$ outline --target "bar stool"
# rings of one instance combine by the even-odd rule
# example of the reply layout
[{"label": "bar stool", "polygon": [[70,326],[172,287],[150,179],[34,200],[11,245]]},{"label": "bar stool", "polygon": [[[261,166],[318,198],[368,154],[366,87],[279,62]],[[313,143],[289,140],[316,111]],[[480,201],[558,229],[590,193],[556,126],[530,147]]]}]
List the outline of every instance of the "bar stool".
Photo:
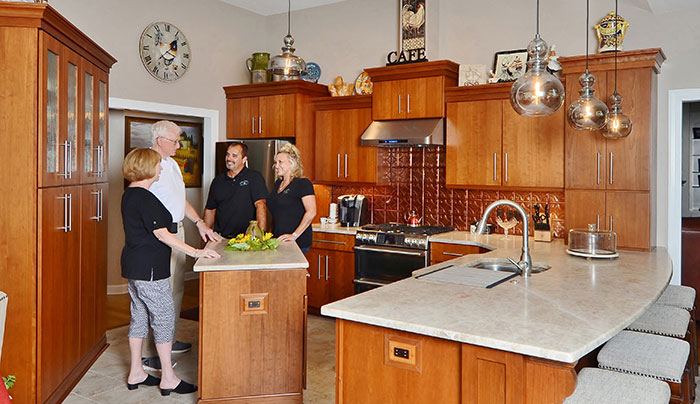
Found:
[{"label": "bar stool", "polygon": [[[673,306],[658,304],[653,304],[634,322],[627,327],[628,330],[666,336],[683,339],[689,343],[691,347],[691,360],[693,351],[692,326],[690,322],[691,315],[687,310]],[[690,377],[691,383],[689,391],[691,400],[695,400],[695,376],[697,376],[696,370],[691,361],[688,366],[690,373]]]},{"label": "bar stool", "polygon": [[668,305],[681,308],[686,310],[690,313],[691,319],[691,345],[693,358],[694,374],[698,376],[698,357],[697,340],[696,321],[695,304],[696,292],[694,288],[688,286],[678,285],[669,285],[657,301],[656,304]]},{"label": "bar stool", "polygon": [[687,369],[690,347],[687,341],[669,337],[630,331],[622,331],[606,343],[597,355],[599,369],[600,368],[649,377],[665,381],[669,384],[671,395],[671,404],[688,404],[690,400],[690,373]]},{"label": "bar stool", "polygon": [[652,378],[593,368],[584,368],[578,374],[576,387],[574,393],[564,400],[563,404],[668,404],[671,396],[670,388],[667,383]]}]

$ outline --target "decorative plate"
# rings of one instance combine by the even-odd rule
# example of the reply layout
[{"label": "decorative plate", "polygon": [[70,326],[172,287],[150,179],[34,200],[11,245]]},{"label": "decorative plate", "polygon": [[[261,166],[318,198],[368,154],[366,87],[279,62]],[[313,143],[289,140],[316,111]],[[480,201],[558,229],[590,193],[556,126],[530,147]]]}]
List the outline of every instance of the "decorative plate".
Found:
[{"label": "decorative plate", "polygon": [[372,94],[373,88],[373,84],[370,77],[368,73],[363,71],[357,78],[355,82],[355,93],[358,95],[368,95]]},{"label": "decorative plate", "polygon": [[305,72],[303,72],[301,78],[306,81],[317,83],[320,77],[322,72],[320,66],[316,63],[311,62],[307,63]]}]

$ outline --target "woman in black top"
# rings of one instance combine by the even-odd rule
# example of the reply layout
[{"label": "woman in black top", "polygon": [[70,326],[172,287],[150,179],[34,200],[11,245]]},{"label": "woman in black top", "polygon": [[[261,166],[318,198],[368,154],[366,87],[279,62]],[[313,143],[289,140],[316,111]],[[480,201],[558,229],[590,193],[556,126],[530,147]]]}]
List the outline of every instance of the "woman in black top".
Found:
[{"label": "woman in black top", "polygon": [[[123,195],[121,204],[125,238],[125,245],[121,255],[122,276],[128,279],[127,285],[131,300],[130,310],[131,314],[129,333],[129,343],[131,364],[127,384],[129,390],[137,389],[139,385],[159,385],[163,396],[174,392],[184,394],[196,391],[197,387],[181,380],[175,375],[171,365],[171,346],[174,336],[174,307],[169,283],[171,247],[194,257],[216,258],[220,255],[211,249],[198,250],[186,244],[169,232],[172,222],[172,217],[156,196],[149,191],[151,184],[157,180],[161,171],[160,156],[156,151],[149,149],[134,149],[126,156],[122,169],[123,176],[130,182]],[[153,331],[156,348],[162,364],[162,379],[155,378],[144,371],[141,361],[142,345],[149,332],[149,324]]]},{"label": "woman in black top", "polygon": [[294,145],[285,144],[276,155],[274,167],[278,179],[275,183],[266,201],[274,222],[274,235],[281,241],[295,240],[304,253],[310,248],[312,241],[312,230],[310,225],[316,214],[316,201],[312,184],[307,178],[303,178],[303,168],[298,150]]}]

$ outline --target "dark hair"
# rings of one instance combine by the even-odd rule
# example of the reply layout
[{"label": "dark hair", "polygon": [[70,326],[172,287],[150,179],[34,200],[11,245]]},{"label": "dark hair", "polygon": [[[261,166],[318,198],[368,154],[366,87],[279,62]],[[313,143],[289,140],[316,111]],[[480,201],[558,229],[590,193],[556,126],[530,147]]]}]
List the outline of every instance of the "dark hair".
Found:
[{"label": "dark hair", "polygon": [[242,150],[242,157],[247,157],[248,153],[248,147],[245,143],[239,142],[233,142],[228,145],[227,150],[235,146],[240,146]]}]

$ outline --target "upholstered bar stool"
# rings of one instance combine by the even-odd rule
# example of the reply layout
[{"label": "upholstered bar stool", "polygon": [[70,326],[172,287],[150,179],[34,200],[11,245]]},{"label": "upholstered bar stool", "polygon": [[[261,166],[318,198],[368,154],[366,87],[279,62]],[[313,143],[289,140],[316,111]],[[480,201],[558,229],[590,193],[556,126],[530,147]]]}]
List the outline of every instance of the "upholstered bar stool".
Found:
[{"label": "upholstered bar stool", "polygon": [[571,396],[564,400],[563,404],[668,404],[671,396],[669,385],[662,381],[647,377],[593,368],[584,368],[578,374],[576,387],[574,392]]},{"label": "upholstered bar stool", "polygon": [[686,310],[690,313],[691,319],[691,337],[692,341],[691,346],[693,358],[692,362],[694,366],[694,374],[698,376],[698,355],[697,342],[696,319],[695,306],[696,292],[694,288],[688,286],[678,285],[669,285],[657,301],[656,304],[662,304],[681,308]]},{"label": "upholstered bar stool", "polygon": [[[693,359],[693,348],[692,328],[690,320],[690,312],[684,309],[673,306],[658,304],[653,304],[634,322],[627,327],[628,330],[649,333],[683,339],[689,343],[691,347],[691,353],[690,358]],[[695,377],[697,374],[691,360],[688,364],[688,369],[690,372],[690,379],[691,383],[689,387],[691,401],[695,399]]]},{"label": "upholstered bar stool", "polygon": [[598,354],[597,359],[600,368],[655,378],[667,382],[670,388],[672,404],[688,404],[690,400],[690,373],[687,369],[690,347],[686,341],[675,338],[630,331],[622,331],[606,343]]}]

